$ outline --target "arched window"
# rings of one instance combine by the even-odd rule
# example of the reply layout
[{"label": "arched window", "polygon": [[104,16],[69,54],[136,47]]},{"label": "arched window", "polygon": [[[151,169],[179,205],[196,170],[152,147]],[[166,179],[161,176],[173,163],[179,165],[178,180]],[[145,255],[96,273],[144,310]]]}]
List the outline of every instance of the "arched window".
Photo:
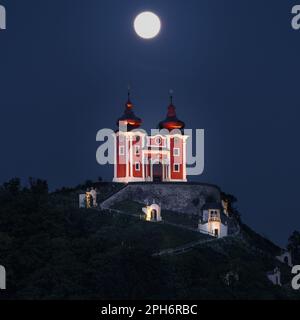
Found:
[{"label": "arched window", "polygon": [[157,145],[161,145],[162,141],[161,137],[156,137],[155,142]]}]

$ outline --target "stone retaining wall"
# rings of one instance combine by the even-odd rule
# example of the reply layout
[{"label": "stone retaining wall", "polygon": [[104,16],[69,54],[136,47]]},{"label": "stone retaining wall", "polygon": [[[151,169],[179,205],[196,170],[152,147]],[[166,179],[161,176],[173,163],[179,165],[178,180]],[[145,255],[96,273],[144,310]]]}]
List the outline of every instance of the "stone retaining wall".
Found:
[{"label": "stone retaining wall", "polygon": [[142,203],[152,203],[153,199],[154,199],[156,203],[161,203],[162,209],[167,210],[190,214],[195,214],[200,212],[200,208],[207,202],[221,202],[221,190],[216,186],[208,184],[194,183],[130,183],[124,188],[101,203],[101,209],[107,209],[113,206],[114,204],[124,200],[131,200]]}]

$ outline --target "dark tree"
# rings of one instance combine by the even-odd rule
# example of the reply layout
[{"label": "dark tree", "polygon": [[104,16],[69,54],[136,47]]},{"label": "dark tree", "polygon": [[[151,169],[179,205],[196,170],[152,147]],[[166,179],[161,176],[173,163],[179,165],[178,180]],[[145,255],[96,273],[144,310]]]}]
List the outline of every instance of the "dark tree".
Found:
[{"label": "dark tree", "polygon": [[222,192],[221,195],[221,200],[227,204],[227,209],[230,215],[234,217],[239,221],[240,221],[240,214],[236,208],[235,208],[234,204],[238,201],[236,197],[233,195]]},{"label": "dark tree", "polygon": [[294,231],[290,237],[289,236],[287,248],[291,252],[292,256],[293,264],[300,264],[300,232],[298,231]]},{"label": "dark tree", "polygon": [[19,178],[14,178],[9,181],[3,184],[4,189],[13,195],[15,195],[19,193],[21,189],[21,182]]},{"label": "dark tree", "polygon": [[30,176],[29,181],[30,189],[33,193],[42,195],[44,194],[48,194],[48,185],[47,181],[40,179],[35,179],[31,177]]}]

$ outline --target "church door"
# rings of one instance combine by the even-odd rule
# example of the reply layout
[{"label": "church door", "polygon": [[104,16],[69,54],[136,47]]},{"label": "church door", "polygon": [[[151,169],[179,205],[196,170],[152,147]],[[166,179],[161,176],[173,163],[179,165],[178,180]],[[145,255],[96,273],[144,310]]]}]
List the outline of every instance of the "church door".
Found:
[{"label": "church door", "polygon": [[153,181],[156,182],[162,182],[163,178],[163,168],[161,163],[157,163],[159,164],[153,164]]},{"label": "church door", "polygon": [[151,212],[151,220],[153,221],[157,221],[157,212],[154,208]]}]

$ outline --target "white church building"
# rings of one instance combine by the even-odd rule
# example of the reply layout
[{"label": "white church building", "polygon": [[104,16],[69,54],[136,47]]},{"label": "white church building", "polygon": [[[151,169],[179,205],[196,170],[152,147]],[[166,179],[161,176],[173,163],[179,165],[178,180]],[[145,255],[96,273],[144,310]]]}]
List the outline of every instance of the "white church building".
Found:
[{"label": "white church building", "polygon": [[142,209],[145,215],[145,220],[151,222],[160,222],[162,221],[161,212],[161,206],[155,203],[155,201],[154,200],[152,205],[148,205]]},{"label": "white church building", "polygon": [[202,214],[200,218],[198,228],[201,233],[208,234],[213,236],[217,238],[222,238],[228,236],[228,219],[227,215],[223,213],[223,209],[221,204],[215,203],[206,203],[202,208]]}]

